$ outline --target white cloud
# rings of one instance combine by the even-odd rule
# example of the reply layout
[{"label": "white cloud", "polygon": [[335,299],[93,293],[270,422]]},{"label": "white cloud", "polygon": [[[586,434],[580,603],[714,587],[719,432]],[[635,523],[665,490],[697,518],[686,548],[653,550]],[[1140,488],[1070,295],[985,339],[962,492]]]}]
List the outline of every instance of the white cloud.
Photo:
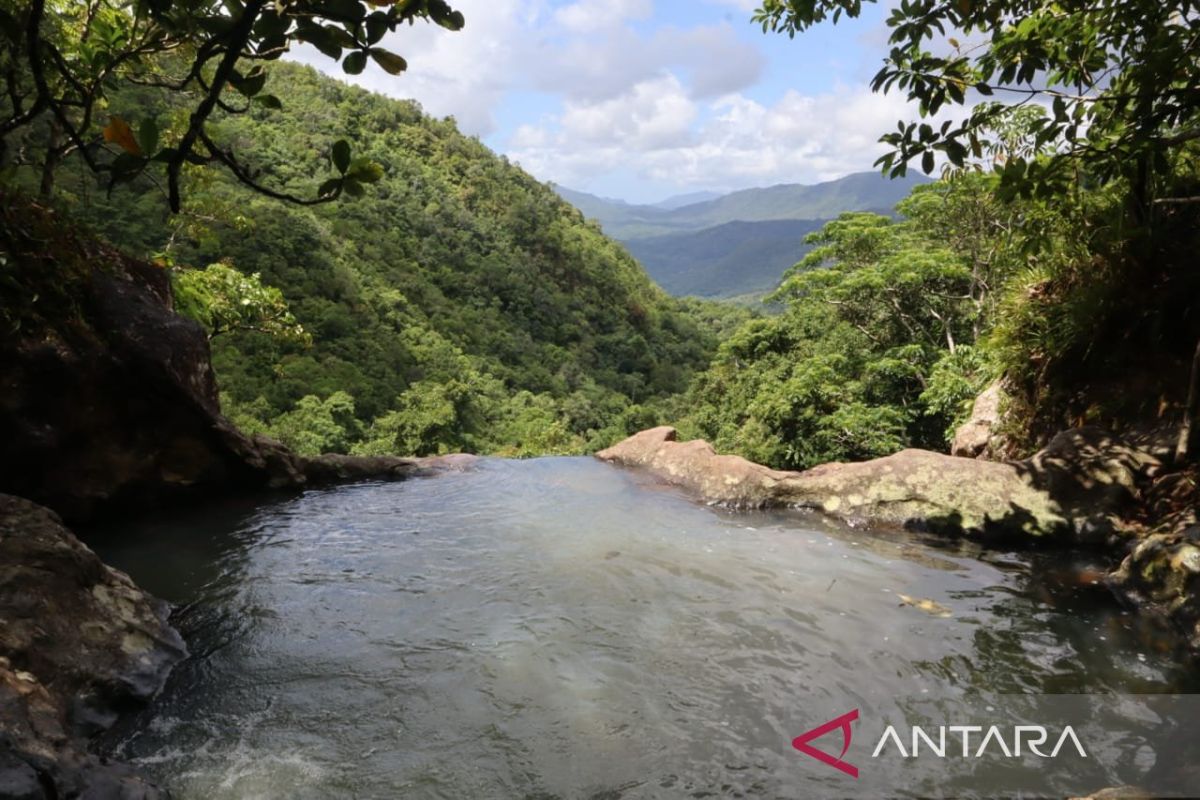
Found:
[{"label": "white cloud", "polygon": [[[823,94],[787,93],[767,105],[747,96],[767,66],[759,45],[743,38],[732,23],[663,26],[647,31],[642,23],[653,11],[653,0],[580,0],[556,7],[548,0],[453,0],[468,20],[464,30],[450,33],[430,24],[407,25],[387,37],[384,45],[406,57],[411,68],[399,77],[389,76],[372,64],[360,76],[344,76],[336,65],[312,49],[300,49],[297,57],[335,75],[391,96],[414,98],[435,116],[454,115],[464,132],[485,136],[497,130],[496,112],[520,90],[539,92],[527,107],[542,117],[521,120],[501,148],[540,178],[586,189],[603,173],[631,175],[641,182],[680,188],[732,189],[772,183],[819,181],[870,168],[883,149],[876,139],[899,119],[915,116],[899,95],[874,95],[865,87],[837,87]],[[728,7],[732,18],[758,5],[759,0],[703,0],[706,5]]]},{"label": "white cloud", "polygon": [[558,141],[576,146],[618,146],[634,152],[645,152],[686,145],[690,127],[697,114],[696,106],[687,96],[678,79],[669,75],[639,83],[622,96],[593,104],[569,103],[558,121],[561,129]]},{"label": "white cloud", "polygon": [[745,88],[758,80],[764,66],[764,58],[757,48],[740,40],[731,26],[724,24],[683,29],[667,27],[646,36],[624,27],[606,29],[595,35],[571,38],[564,42],[544,41],[530,56],[526,71],[533,86],[540,90],[561,94],[570,99],[603,99],[618,96],[641,82],[670,73],[683,79],[691,97],[708,97]]},{"label": "white cloud", "polygon": [[691,98],[709,98],[747,87],[759,79],[765,60],[757,48],[741,40],[728,24],[686,28],[664,27],[647,34],[635,32],[627,23],[647,17],[653,9],[651,0],[581,0],[552,10],[544,0],[455,0],[454,6],[465,14],[467,24],[461,32],[451,32],[426,23],[402,27],[385,38],[383,45],[407,58],[409,70],[399,76],[389,76],[371,62],[360,76],[344,76],[338,66],[309,46],[298,47],[293,57],[357,85],[395,97],[416,99],[433,116],[454,116],[463,130],[483,137],[495,131],[495,113],[511,90],[530,89],[556,95],[567,105],[619,98],[642,84],[673,75]]},{"label": "white cloud", "polygon": [[653,8],[652,0],[579,0],[554,12],[554,19],[564,28],[574,33],[587,34],[602,30],[619,27],[630,19],[645,19],[651,15]]},{"label": "white cloud", "polygon": [[[567,113],[523,128],[510,142],[509,155],[543,178],[567,185],[586,187],[591,176],[618,167],[631,170],[644,179],[681,188],[735,189],[749,186],[791,182],[814,183],[869,169],[884,149],[877,137],[894,127],[896,120],[914,114],[900,95],[875,95],[865,88],[840,87],[827,94],[808,96],[791,91],[769,107],[739,94],[731,94],[702,107],[688,101],[677,86],[649,82],[617,100],[571,107]],[[650,106],[640,89],[664,99],[659,106]],[[627,124],[599,123],[601,119],[625,119]],[[690,119],[703,115],[703,122],[693,127]]]},{"label": "white cloud", "polygon": [[522,32],[536,22],[539,15],[538,4],[512,0],[454,0],[453,6],[464,13],[469,23],[460,31],[450,32],[428,22],[402,26],[385,37],[381,44],[408,60],[409,69],[398,76],[391,76],[372,63],[359,76],[344,75],[338,66],[311,47],[303,46],[292,54],[295,59],[312,65],[334,76],[371,90],[395,97],[416,99],[433,116],[455,116],[464,132],[484,136],[495,130],[494,112],[513,85],[521,60],[521,50],[513,44],[526,35]]}]

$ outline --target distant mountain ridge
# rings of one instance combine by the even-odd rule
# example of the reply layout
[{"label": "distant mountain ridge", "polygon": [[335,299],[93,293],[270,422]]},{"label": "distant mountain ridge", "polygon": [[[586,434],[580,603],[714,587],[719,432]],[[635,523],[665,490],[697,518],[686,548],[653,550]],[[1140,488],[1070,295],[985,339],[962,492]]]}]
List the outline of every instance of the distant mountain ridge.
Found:
[{"label": "distant mountain ridge", "polygon": [[874,211],[887,214],[915,186],[928,180],[918,174],[891,181],[874,172],[863,172],[815,185],[787,184],[738,191],[727,194],[697,193],[670,198],[654,205],[637,205],[560,187],[555,190],[587,217],[598,221],[607,234],[623,242],[656,282],[673,294],[712,297],[729,297],[774,289],[784,271],[808,252],[802,238],[845,211]]},{"label": "distant mountain ridge", "polygon": [[730,297],[773,289],[778,283],[781,275],[798,260],[797,253],[806,248],[803,237],[823,226],[824,220],[769,220],[752,222],[734,221],[696,231],[688,231],[630,240],[625,246],[660,285],[671,294],[710,297]]},{"label": "distant mountain ridge", "polygon": [[654,207],[666,210],[673,210],[694,204],[716,199],[722,196],[719,192],[702,191],[673,196],[656,203],[650,204]]}]

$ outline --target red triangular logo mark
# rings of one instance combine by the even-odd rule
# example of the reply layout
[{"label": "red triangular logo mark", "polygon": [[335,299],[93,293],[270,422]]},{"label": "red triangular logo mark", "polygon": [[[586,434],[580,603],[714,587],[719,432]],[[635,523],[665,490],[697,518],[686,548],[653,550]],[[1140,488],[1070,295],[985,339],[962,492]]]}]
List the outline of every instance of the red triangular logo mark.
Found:
[{"label": "red triangular logo mark", "polygon": [[[851,744],[852,734],[851,723],[858,720],[860,712],[856,709],[815,728],[795,738],[792,742],[792,746],[799,751],[857,779],[859,775],[859,768],[842,760]],[[836,758],[811,746],[809,742],[837,729],[841,729],[843,737],[843,746],[840,754]]]}]

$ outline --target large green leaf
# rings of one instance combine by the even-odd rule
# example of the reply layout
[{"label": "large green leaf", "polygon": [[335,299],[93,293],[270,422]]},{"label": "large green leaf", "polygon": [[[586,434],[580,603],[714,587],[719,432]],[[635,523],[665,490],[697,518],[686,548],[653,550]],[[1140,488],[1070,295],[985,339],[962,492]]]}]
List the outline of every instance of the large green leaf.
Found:
[{"label": "large green leaf", "polygon": [[351,162],[351,147],[347,140],[343,139],[334,143],[331,153],[333,164],[340,174],[346,174]]},{"label": "large green leaf", "polygon": [[395,75],[399,74],[407,69],[407,63],[403,57],[380,48],[371,48],[369,52],[374,61],[381,67],[390,74]]},{"label": "large green leaf", "polygon": [[343,69],[345,73],[353,75],[361,74],[367,62],[367,55],[362,51],[354,51],[347,55],[342,64]]}]

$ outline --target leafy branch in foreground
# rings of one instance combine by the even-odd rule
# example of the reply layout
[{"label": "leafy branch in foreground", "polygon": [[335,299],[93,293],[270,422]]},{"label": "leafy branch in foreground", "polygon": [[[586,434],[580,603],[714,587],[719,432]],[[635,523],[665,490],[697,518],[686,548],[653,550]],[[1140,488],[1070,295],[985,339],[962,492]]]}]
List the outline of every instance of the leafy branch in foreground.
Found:
[{"label": "leafy branch in foreground", "polygon": [[[392,75],[406,70],[406,60],[382,46],[383,37],[403,24],[426,19],[453,31],[463,28],[464,18],[443,0],[404,0],[364,3],[357,0],[155,0],[33,0],[22,11],[0,10],[0,160],[9,161],[9,151],[16,149],[15,163],[34,163],[41,167],[41,194],[52,194],[55,171],[67,156],[77,155],[91,171],[109,176],[109,188],[160,170],[171,211],[181,210],[181,180],[185,165],[219,165],[229,170],[240,182],[265,195],[297,204],[312,205],[363,193],[363,184],[378,181],[383,171],[377,163],[354,158],[344,138],[332,146],[329,159],[336,173],[310,197],[300,197],[264,184],[256,170],[229,144],[222,144],[207,124],[214,113],[243,114],[254,107],[280,109],[279,97],[264,93],[268,63],[279,58],[296,43],[308,43],[352,74],[362,73],[369,59]],[[106,114],[107,98],[114,88],[129,84],[159,88],[185,101],[187,111],[165,127],[153,114],[136,121]],[[14,149],[9,142],[24,129],[33,129],[32,141]]]},{"label": "leafy branch in foreground", "polygon": [[[1035,103],[1047,106],[1050,112],[1035,123],[1034,150],[1051,152],[1047,158],[1014,157],[996,165],[1008,192],[1052,194],[1060,190],[1079,165],[1095,180],[1129,179],[1143,213],[1151,202],[1156,178],[1169,172],[1171,154],[1200,136],[1200,3],[1192,1],[1130,0],[1121,3],[1035,0],[904,0],[889,14],[890,49],[872,83],[873,91],[901,90],[916,103],[923,118],[988,97],[996,100],[976,103],[959,123],[900,122],[896,130],[881,137],[893,149],[876,163],[893,175],[904,175],[909,162],[918,159],[925,174],[933,171],[939,153],[956,166],[981,158],[993,143],[988,137],[1014,109]],[[865,0],[764,0],[752,18],[765,29],[794,36],[823,21],[860,16]]]}]

